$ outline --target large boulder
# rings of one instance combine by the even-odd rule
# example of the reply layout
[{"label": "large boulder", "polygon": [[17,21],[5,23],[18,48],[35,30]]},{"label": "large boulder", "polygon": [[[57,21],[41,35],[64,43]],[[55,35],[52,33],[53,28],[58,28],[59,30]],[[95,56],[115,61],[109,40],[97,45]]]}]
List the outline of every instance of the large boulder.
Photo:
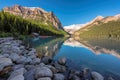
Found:
[{"label": "large boulder", "polygon": [[58,61],[59,64],[64,65],[66,64],[66,60],[67,60],[64,56],[62,59],[61,57]]},{"label": "large boulder", "polygon": [[104,80],[104,78],[100,73],[96,72],[91,72],[92,76],[94,80]]},{"label": "large boulder", "polygon": [[0,59],[0,72],[4,67],[9,66],[13,64],[11,59],[2,57]]},{"label": "large boulder", "polygon": [[52,80],[65,80],[65,76],[63,74],[57,73],[58,74],[54,74],[54,79]]},{"label": "large boulder", "polygon": [[23,74],[25,73],[25,69],[23,68],[13,71],[8,79],[9,80],[24,80],[24,78]]},{"label": "large boulder", "polygon": [[35,72],[35,78],[38,79],[42,77],[52,77],[53,75],[52,71],[47,67],[38,67]]}]

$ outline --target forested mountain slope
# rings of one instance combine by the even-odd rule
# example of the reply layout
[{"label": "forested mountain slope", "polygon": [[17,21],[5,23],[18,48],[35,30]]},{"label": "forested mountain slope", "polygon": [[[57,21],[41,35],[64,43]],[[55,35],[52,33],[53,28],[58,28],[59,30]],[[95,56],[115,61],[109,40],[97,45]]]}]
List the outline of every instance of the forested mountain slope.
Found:
[{"label": "forested mountain slope", "polygon": [[42,23],[31,20],[25,19],[20,16],[18,16],[8,13],[2,11],[1,13],[0,11],[0,34],[1,32],[0,36],[10,35],[17,34],[24,35],[28,35],[32,33],[32,32],[36,32],[40,34],[40,35],[55,36],[63,36],[67,33],[61,29],[60,30],[53,27],[53,25],[49,23],[47,24]]}]

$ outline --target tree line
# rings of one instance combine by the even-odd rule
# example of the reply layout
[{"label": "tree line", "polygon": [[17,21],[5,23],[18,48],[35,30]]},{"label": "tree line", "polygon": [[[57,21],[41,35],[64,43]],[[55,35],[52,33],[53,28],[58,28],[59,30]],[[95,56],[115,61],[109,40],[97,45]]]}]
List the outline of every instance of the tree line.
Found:
[{"label": "tree line", "polygon": [[48,24],[38,22],[31,20],[21,18],[23,17],[13,15],[9,13],[3,12],[4,11],[0,12],[0,34],[1,32],[0,36],[5,36],[2,34],[12,35],[17,34],[24,35],[28,35],[32,33],[33,32],[39,33],[40,35],[55,36],[63,36],[67,34],[66,32],[62,30],[58,30],[54,28],[52,24],[48,23]]}]

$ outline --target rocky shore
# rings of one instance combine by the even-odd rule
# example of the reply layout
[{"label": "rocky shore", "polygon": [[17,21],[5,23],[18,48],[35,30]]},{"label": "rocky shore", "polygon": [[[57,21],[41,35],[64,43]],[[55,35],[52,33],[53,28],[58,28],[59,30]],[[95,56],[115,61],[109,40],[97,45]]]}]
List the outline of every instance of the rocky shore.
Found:
[{"label": "rocky shore", "polygon": [[[0,38],[0,80],[105,80],[103,76],[99,73],[91,70],[87,68],[85,68],[81,71],[72,70],[67,67],[66,64],[67,59],[65,58],[61,58],[57,60],[59,61],[55,61],[50,57],[45,57],[39,58],[37,54],[36,55],[36,50],[33,48],[29,48],[25,46],[21,40],[17,40],[11,37],[9,38]],[[115,80],[111,77],[110,77],[106,80]]]}]

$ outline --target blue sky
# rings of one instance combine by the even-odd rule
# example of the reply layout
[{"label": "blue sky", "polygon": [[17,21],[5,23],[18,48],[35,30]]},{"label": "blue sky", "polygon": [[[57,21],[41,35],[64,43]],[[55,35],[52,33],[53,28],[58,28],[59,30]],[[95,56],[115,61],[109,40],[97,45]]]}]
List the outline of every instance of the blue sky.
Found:
[{"label": "blue sky", "polygon": [[18,4],[23,6],[34,7],[40,7],[46,10],[47,11],[53,11],[57,16],[60,20],[64,27],[65,26],[73,24],[80,24],[85,23],[91,20],[96,17],[96,16],[101,15],[105,17],[106,16],[110,16],[118,14],[120,14],[120,0],[0,0],[0,9],[1,9],[6,6],[11,6],[15,4]]}]

